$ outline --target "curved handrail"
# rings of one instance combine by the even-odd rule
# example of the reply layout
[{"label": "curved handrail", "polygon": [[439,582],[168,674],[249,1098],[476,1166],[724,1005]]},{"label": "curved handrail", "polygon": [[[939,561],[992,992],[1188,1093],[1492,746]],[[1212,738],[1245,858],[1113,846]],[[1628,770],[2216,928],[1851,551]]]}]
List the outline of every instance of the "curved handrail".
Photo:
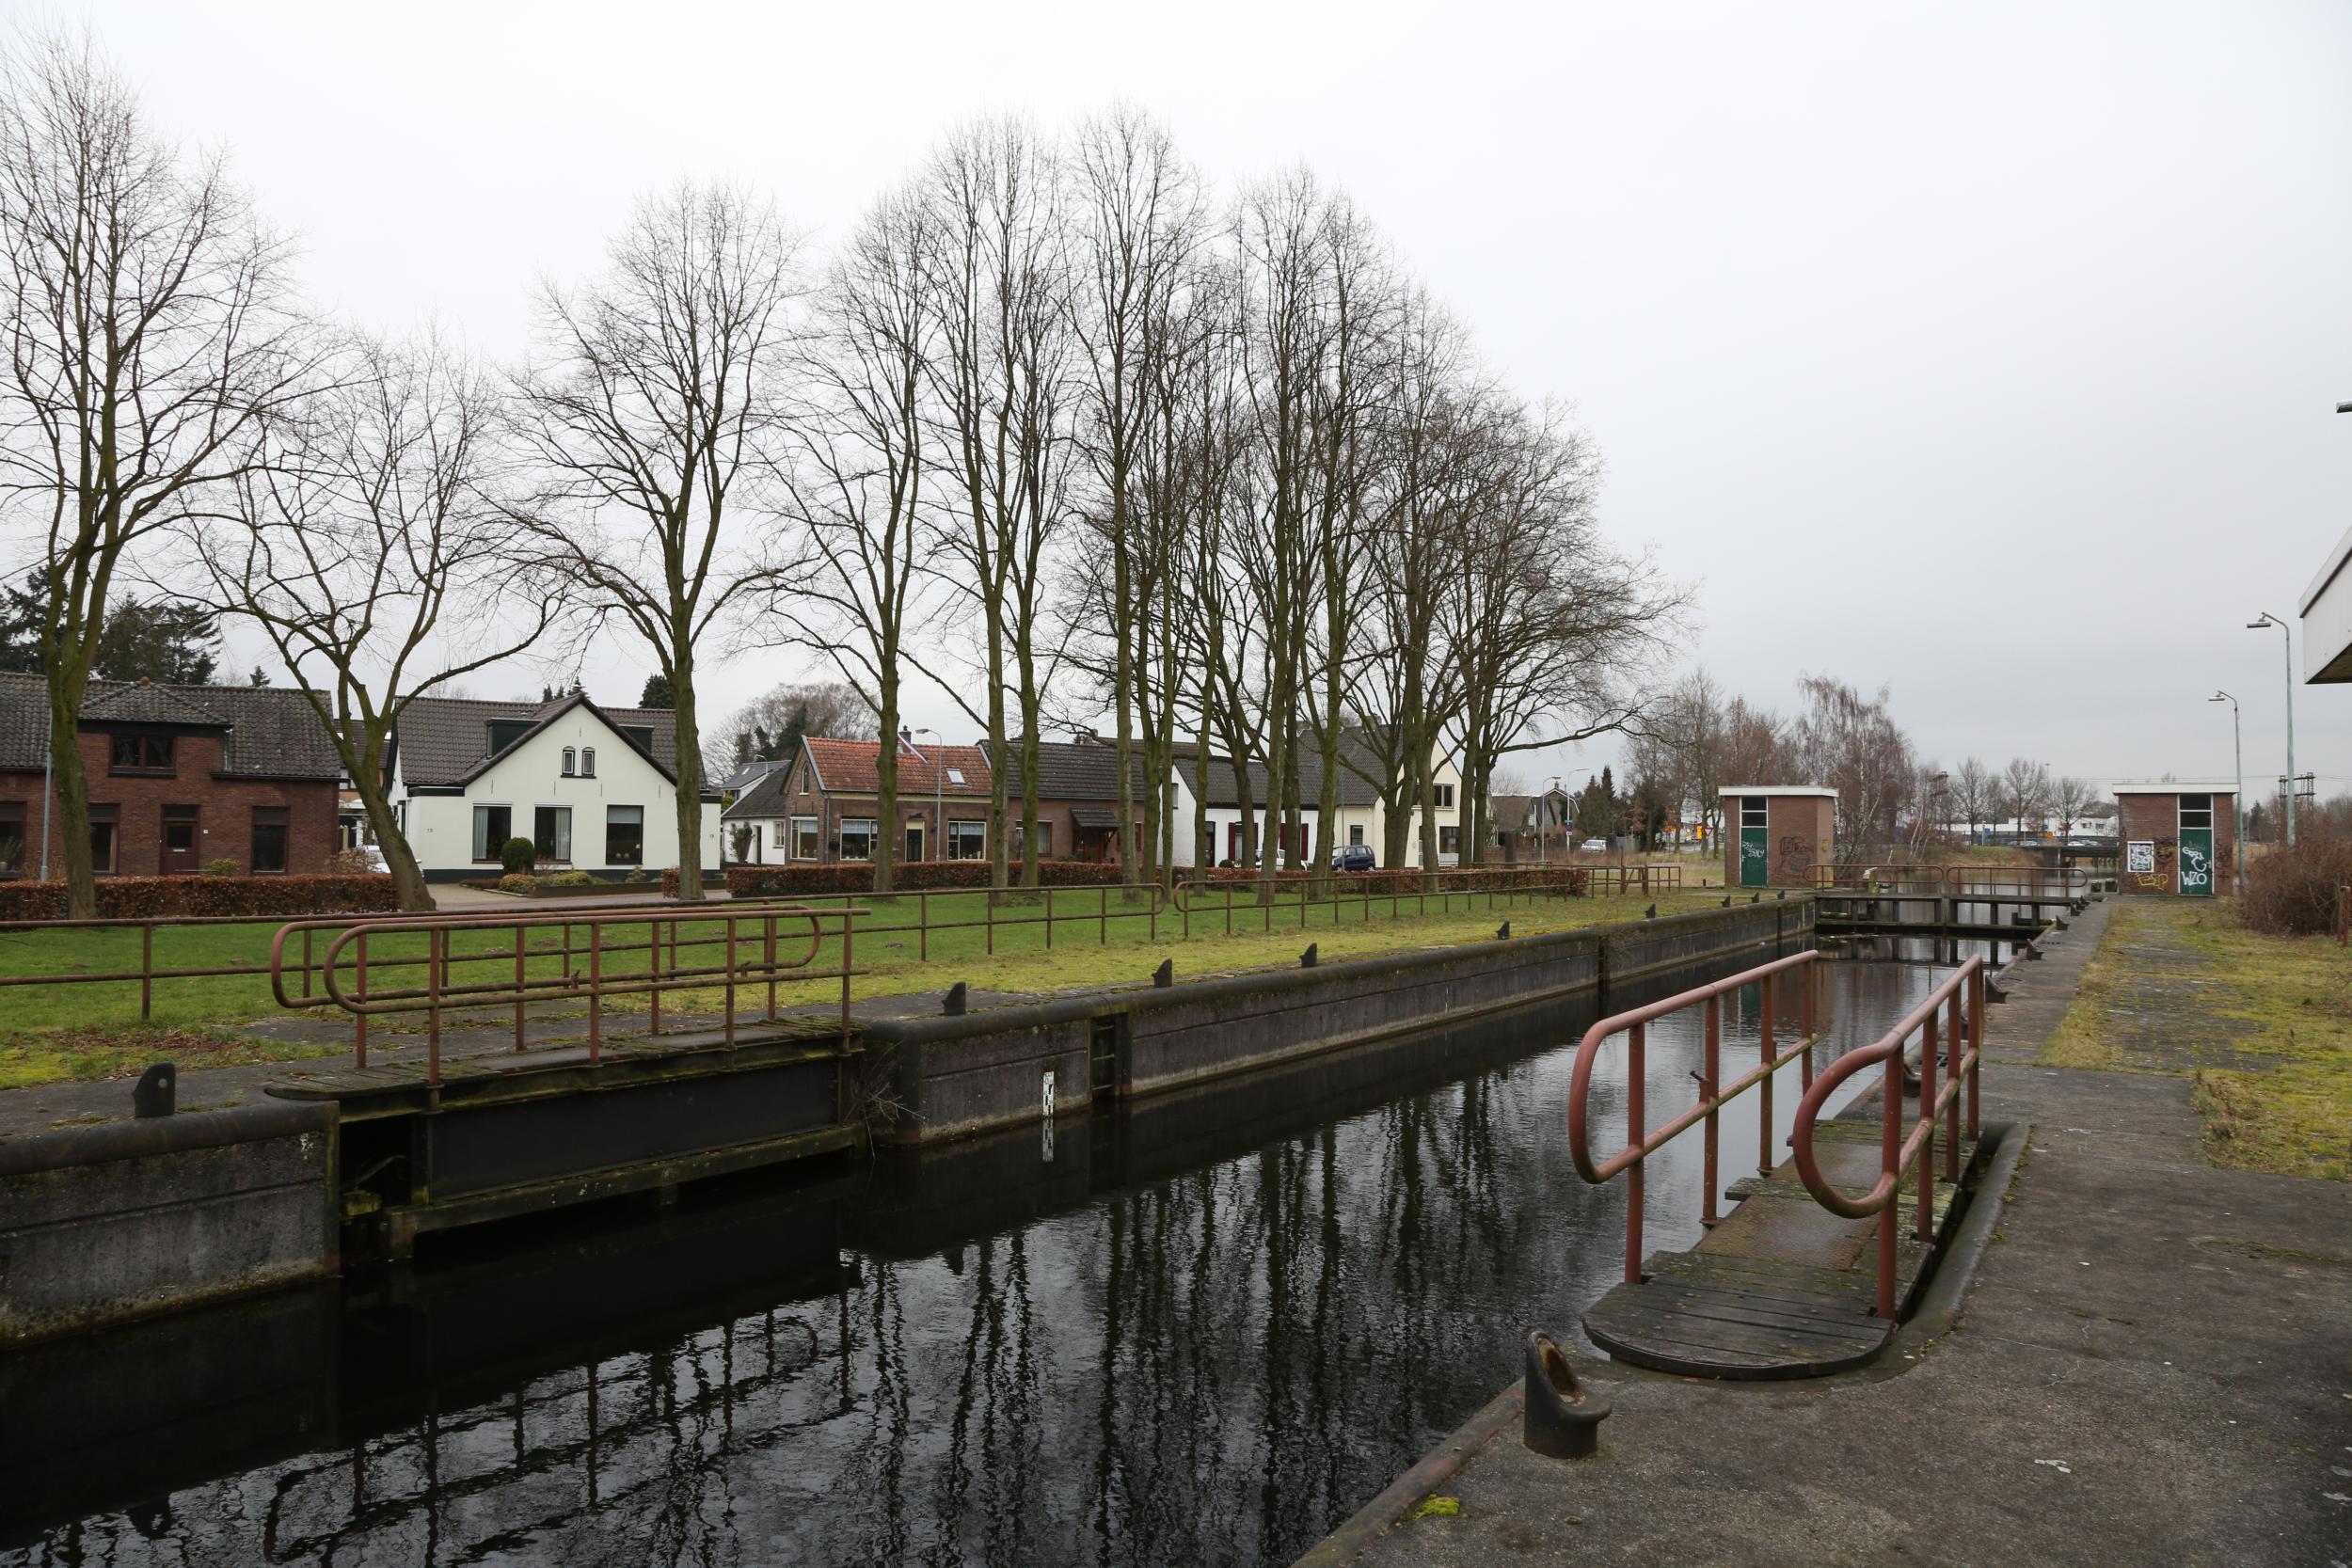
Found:
[{"label": "curved handrail", "polygon": [[1972,956],[1873,1044],[1845,1053],[1820,1073],[1799,1105],[1792,1144],[1798,1174],[1817,1201],[1833,1212],[1848,1218],[1865,1218],[1881,1212],[1893,1200],[1904,1171],[1911,1165],[1950,1097],[1960,1090],[1963,1075],[1973,1069],[1980,1048],[1972,1030],[1968,1053],[1957,1062],[1932,1109],[1923,1105],[1918,1122],[1901,1145],[1894,1169],[1884,1169],[1864,1197],[1854,1199],[1829,1183],[1820,1172],[1814,1148],[1814,1124],[1830,1095],[1852,1075],[1899,1057],[1911,1035],[1935,1021],[1984,968],[1983,957]]},{"label": "curved handrail", "polygon": [[1599,1183],[1638,1164],[1660,1148],[1782,1067],[1801,1058],[1816,1040],[1810,1030],[1782,1056],[1778,1055],[1644,1138],[1640,1144],[1631,1143],[1597,1165],[1591,1156],[1586,1105],[1591,1077],[1600,1046],[1611,1037],[1818,959],[1819,949],[1807,949],[1654,1003],[1602,1019],[1588,1029],[1579,1048],[1569,1091],[1568,1128],[1571,1155],[1580,1175],[1588,1182]]}]

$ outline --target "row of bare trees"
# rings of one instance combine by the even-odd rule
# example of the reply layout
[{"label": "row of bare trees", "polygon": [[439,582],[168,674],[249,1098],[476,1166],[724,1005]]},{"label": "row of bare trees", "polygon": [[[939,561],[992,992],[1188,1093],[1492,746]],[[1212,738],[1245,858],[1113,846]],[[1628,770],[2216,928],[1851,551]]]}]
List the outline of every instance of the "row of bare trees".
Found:
[{"label": "row of bare trees", "polygon": [[[1056,139],[1010,118],[956,131],[821,260],[760,198],[691,183],[640,203],[594,277],[542,287],[528,362],[489,366],[438,334],[382,342],[303,309],[285,246],[211,160],[188,160],[155,132],[85,38],[18,40],[0,100],[0,244],[8,360],[0,499],[44,572],[51,739],[72,909],[95,907],[76,717],[114,584],[134,569],[209,585],[211,603],[260,628],[332,736],[410,908],[427,897],[394,820],[384,767],[405,709],[484,667],[616,632],[644,646],[675,697],[680,891],[697,896],[705,748],[697,676],[721,651],[795,647],[862,695],[885,739],[898,732],[910,678],[933,678],[986,734],[996,767],[990,852],[996,884],[1037,879],[1040,737],[1052,726],[1108,714],[1122,781],[1120,859],[1135,879],[1168,876],[1173,857],[1173,763],[1185,743],[1228,761],[1244,810],[1284,824],[1248,847],[1267,887],[1311,808],[1328,861],[1343,769],[1357,768],[1388,798],[1391,864],[1419,806],[1423,864],[1437,863],[1431,753],[1460,755],[1473,860],[1494,768],[1514,751],[1621,726],[1637,706],[1631,689],[1685,597],[1600,535],[1596,453],[1559,408],[1512,396],[1349,198],[1297,170],[1217,197],[1149,118],[1118,109]],[[882,746],[879,816],[897,816],[897,750]],[[895,833],[878,836],[876,887],[891,886]]]}]

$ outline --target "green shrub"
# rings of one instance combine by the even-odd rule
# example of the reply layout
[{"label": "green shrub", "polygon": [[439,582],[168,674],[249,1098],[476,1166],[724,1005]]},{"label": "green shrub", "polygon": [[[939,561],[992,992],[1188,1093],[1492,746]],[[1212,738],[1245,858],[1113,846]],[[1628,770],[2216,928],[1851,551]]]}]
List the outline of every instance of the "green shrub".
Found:
[{"label": "green shrub", "polygon": [[[397,895],[389,876],[343,877],[295,873],[258,877],[233,876],[107,877],[98,882],[98,908],[102,919],[134,919],[205,916],[275,917],[396,911]],[[65,884],[60,881],[12,880],[0,883],[0,920],[59,920],[66,915]]]},{"label": "green shrub", "polygon": [[2326,933],[2335,929],[2339,900],[2352,884],[2352,837],[2334,835],[2324,830],[2302,836],[2295,847],[2275,846],[2247,865],[2247,889],[2240,911],[2247,927],[2266,935],[2288,936]]},{"label": "green shrub", "polygon": [[636,885],[648,884],[654,879],[651,873],[641,866],[630,871],[624,879],[628,884]]},{"label": "green shrub", "polygon": [[514,836],[505,841],[501,850],[501,862],[508,874],[528,873],[534,869],[536,862],[536,849],[534,842],[527,837]]},{"label": "green shrub", "polygon": [[200,868],[201,874],[215,877],[228,877],[239,875],[241,868],[235,860],[228,858],[217,858],[203,863]]},{"label": "green shrub", "polygon": [[526,871],[515,871],[507,874],[500,879],[498,885],[501,891],[512,894],[528,895],[534,893],[539,885],[539,879]]},{"label": "green shrub", "polygon": [[544,879],[544,884],[558,887],[582,887],[595,885],[598,879],[589,872],[577,869],[557,874]]}]

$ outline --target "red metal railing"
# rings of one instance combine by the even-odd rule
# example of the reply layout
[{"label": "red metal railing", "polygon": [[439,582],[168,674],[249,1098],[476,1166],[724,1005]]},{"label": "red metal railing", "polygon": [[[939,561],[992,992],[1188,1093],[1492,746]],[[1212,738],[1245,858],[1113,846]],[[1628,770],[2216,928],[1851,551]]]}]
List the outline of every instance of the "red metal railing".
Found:
[{"label": "red metal railing", "polygon": [[[1705,1129],[1702,1223],[1712,1226],[1718,1216],[1718,1112],[1751,1087],[1760,1087],[1758,1173],[1772,1171],[1772,1076],[1792,1061],[1801,1064],[1801,1081],[1818,1090],[1810,1053],[1816,1040],[1815,966],[1820,951],[1807,950],[1598,1021],[1585,1033],[1576,1059],[1569,1095],[1568,1128],[1572,1158],[1581,1178],[1597,1184],[1627,1172],[1629,1183],[1625,1280],[1641,1282],[1645,1199],[1643,1162],[1675,1137],[1697,1124]],[[1649,1023],[1698,1006],[1706,1010],[1699,1101],[1692,1107],[1655,1131],[1646,1130],[1645,1097],[1645,1042]],[[1604,1041],[1622,1032],[1628,1037],[1627,1144],[1609,1159],[1596,1163],[1590,1150],[1587,1101],[1595,1062]],[[1751,985],[1762,987],[1760,1065],[1729,1085],[1719,1087],[1723,996]],[[1799,990],[1800,1038],[1786,1054],[1779,1054],[1774,1034],[1775,1000],[1793,974]]]},{"label": "red metal railing", "polygon": [[[1947,1181],[1958,1182],[1963,1078],[1966,1131],[1973,1137],[1979,1129],[1979,1080],[1985,994],[1983,958],[1970,958],[1872,1045],[1844,1054],[1817,1076],[1800,1104],[1793,1139],[1796,1171],[1815,1198],[1833,1212],[1850,1218],[1879,1216],[1876,1315],[1890,1320],[1896,1315],[1898,1196],[1903,1176],[1916,1164],[1916,1232],[1923,1241],[1933,1236],[1934,1152],[1938,1120],[1947,1122],[1944,1148]],[[1814,1150],[1814,1123],[1838,1085],[1876,1065],[1883,1067],[1881,1173],[1871,1188],[1857,1198],[1842,1192],[1824,1180]],[[1905,1046],[1915,1033],[1922,1036],[1918,1121],[1907,1137],[1902,1132]],[[1951,1053],[1948,1074],[1938,1090],[1939,1043]]]},{"label": "red metal railing", "polygon": [[[296,921],[280,927],[272,942],[268,971],[276,1001],[287,1009],[340,1008],[355,1016],[355,1065],[367,1066],[370,1022],[388,1015],[424,1013],[426,1020],[426,1084],[438,1085],[444,1018],[496,1009],[511,1014],[514,1051],[526,1050],[526,1018],[533,1003],[586,1004],[587,1059],[601,1060],[607,1000],[629,994],[647,997],[647,1035],[660,1035],[663,994],[717,989],[722,996],[720,1029],[727,1046],[735,1044],[740,991],[765,989],[764,1020],[776,1019],[779,983],[838,977],[840,1022],[845,1037],[851,1028],[850,988],[859,907],[820,910],[784,905],[650,906],[545,914],[389,916],[378,919]],[[289,992],[289,940],[301,937],[300,993]],[[422,968],[422,984],[382,985],[388,971]],[[336,933],[314,966],[309,955],[312,937],[323,930]],[[821,968],[817,961],[829,939],[838,940],[838,964]],[[561,927],[563,948],[533,942],[532,934]],[[644,966],[610,967],[608,960],[644,954]],[[422,955],[387,954],[387,943],[414,948],[421,938]],[[608,940],[611,933],[642,927],[642,941]],[[463,978],[471,965],[493,968],[491,979]],[[478,939],[469,950],[452,940],[462,935]],[[704,949],[723,950],[706,960]]]},{"label": "red metal railing", "polygon": [[1866,865],[1814,865],[1810,884],[1820,890],[1894,888],[1905,884],[1937,886],[1955,895],[2007,891],[2075,898],[2088,896],[2090,876],[2081,868],[1955,863],[1881,863]]}]

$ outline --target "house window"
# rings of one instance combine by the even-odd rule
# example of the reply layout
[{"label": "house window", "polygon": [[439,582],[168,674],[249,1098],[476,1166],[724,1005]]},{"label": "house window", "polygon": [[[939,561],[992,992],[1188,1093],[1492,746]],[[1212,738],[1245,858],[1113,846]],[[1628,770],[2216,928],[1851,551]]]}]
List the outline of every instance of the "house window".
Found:
[{"label": "house window", "polygon": [[22,875],[24,865],[26,815],[24,802],[19,801],[0,801],[0,876],[11,877]]},{"label": "house window", "polygon": [[512,810],[507,805],[476,805],[473,810],[473,833],[472,859],[478,863],[496,863],[500,861],[503,847],[512,835]]},{"label": "house window", "polygon": [[820,858],[818,821],[816,816],[797,816],[790,819],[790,855],[793,859],[813,861]]},{"label": "house window", "polygon": [[644,863],[644,809],[641,805],[607,807],[606,863],[636,865]]},{"label": "house window", "polygon": [[1454,786],[1450,784],[1441,783],[1434,784],[1433,788],[1435,808],[1442,810],[1454,808]]},{"label": "house window", "polygon": [[562,753],[562,775],[567,777],[574,776],[576,772],[577,752],[574,747],[564,747]]},{"label": "house window", "polygon": [[117,869],[118,830],[118,806],[92,804],[88,809],[92,870],[97,873],[114,873]]},{"label": "house window", "polygon": [[651,726],[634,725],[621,725],[616,727],[622,735],[634,742],[642,750],[649,754],[653,752],[654,732]]},{"label": "house window", "polygon": [[1362,847],[1365,843],[1365,831],[1363,826],[1359,824],[1351,824],[1349,831],[1349,847]]},{"label": "house window", "polygon": [[[1038,855],[1040,859],[1050,859],[1053,854],[1053,822],[1041,820],[1038,825]],[[1010,853],[1017,857],[1025,856],[1023,830],[1017,825],[1013,828],[1010,845]]]},{"label": "house window", "polygon": [[1742,828],[1765,828],[1768,824],[1768,798],[1747,797],[1741,798],[1740,814],[1740,824]]},{"label": "house window", "polygon": [[876,827],[873,819],[845,819],[840,822],[840,839],[839,859],[846,862],[871,861],[874,857]]},{"label": "house window", "polygon": [[979,860],[986,856],[986,830],[984,822],[977,820],[951,820],[947,827],[947,858],[954,860]]},{"label": "house window", "polygon": [[535,721],[529,720],[493,720],[487,721],[487,736],[489,754],[494,756],[507,750],[535,727]]},{"label": "house window", "polygon": [[1456,825],[1441,825],[1438,829],[1438,847],[1440,854],[1458,854],[1460,829]]},{"label": "house window", "polygon": [[173,738],[167,736],[117,734],[111,741],[111,771],[118,773],[169,773],[173,771]]},{"label": "house window", "polygon": [[2214,813],[2211,794],[2183,795],[2179,797],[2178,826],[2184,829],[2210,829],[2214,824]]},{"label": "house window", "polygon": [[250,857],[251,871],[257,875],[284,873],[287,869],[287,853],[289,813],[286,807],[257,807],[253,809]]},{"label": "house window", "polygon": [[595,747],[584,748],[581,753],[581,777],[596,777],[596,754]]},{"label": "house window", "polygon": [[161,816],[163,841],[162,870],[195,869],[197,862],[199,817],[199,808],[192,805],[167,805],[162,808]]},{"label": "house window", "polygon": [[946,771],[947,781],[960,786],[964,785],[966,782],[964,773],[961,768],[949,768]]},{"label": "house window", "polygon": [[540,806],[535,808],[533,839],[538,860],[542,863],[568,863],[571,860],[571,809],[564,806]]}]

